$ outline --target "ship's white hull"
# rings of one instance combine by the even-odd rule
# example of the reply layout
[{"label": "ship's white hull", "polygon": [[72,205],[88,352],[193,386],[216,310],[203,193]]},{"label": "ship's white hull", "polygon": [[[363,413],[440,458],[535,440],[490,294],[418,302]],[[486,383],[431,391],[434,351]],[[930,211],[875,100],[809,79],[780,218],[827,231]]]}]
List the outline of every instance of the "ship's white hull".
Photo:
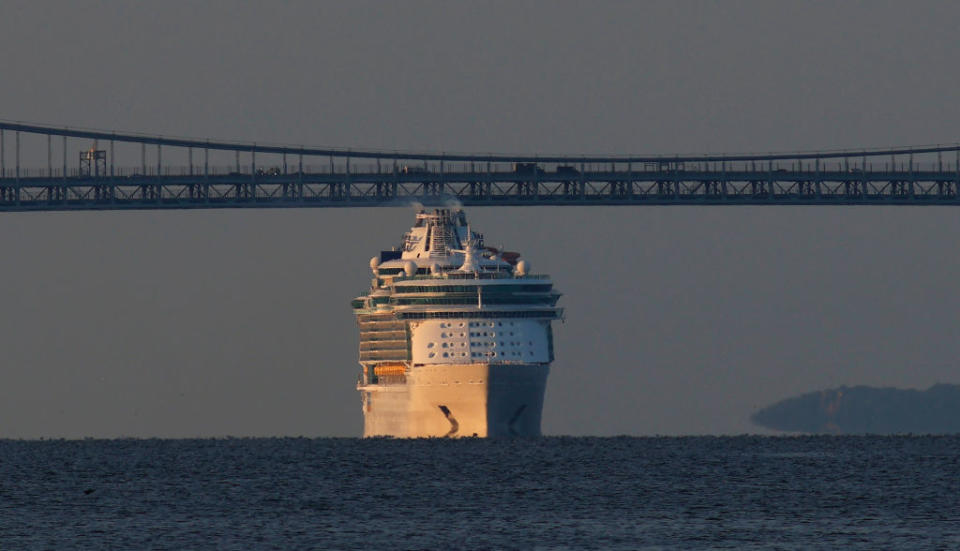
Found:
[{"label": "ship's white hull", "polygon": [[408,372],[404,382],[361,386],[364,418],[364,436],[423,437],[444,437],[539,436],[544,393],[549,367],[544,364],[474,364],[438,364],[417,366]]}]

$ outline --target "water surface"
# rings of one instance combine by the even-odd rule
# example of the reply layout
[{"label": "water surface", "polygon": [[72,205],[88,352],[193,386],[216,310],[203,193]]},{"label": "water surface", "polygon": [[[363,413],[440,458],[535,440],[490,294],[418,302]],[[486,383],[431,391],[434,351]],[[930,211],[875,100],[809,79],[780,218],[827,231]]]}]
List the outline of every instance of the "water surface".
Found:
[{"label": "water surface", "polygon": [[626,438],[555,437],[511,440],[263,439],[0,441],[0,549],[121,548],[154,549],[215,548],[362,549],[503,548],[507,549],[766,548],[960,548],[960,437],[743,437]]}]

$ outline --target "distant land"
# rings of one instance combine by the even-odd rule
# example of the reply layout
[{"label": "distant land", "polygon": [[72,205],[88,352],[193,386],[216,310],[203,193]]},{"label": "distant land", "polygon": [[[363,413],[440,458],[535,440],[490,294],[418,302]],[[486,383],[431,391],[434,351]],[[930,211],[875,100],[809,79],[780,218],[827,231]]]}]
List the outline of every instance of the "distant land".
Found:
[{"label": "distant land", "polygon": [[750,417],[756,425],[776,430],[811,433],[930,434],[960,433],[960,385],[937,384],[926,390],[881,388],[865,386],[843,387],[809,393],[786,399],[759,410]]}]

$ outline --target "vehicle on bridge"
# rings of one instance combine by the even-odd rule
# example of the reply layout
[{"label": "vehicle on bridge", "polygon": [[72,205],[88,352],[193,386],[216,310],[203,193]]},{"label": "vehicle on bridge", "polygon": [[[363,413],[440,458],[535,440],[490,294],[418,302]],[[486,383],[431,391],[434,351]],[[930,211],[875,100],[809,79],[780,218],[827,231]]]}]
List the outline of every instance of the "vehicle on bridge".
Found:
[{"label": "vehicle on bridge", "polygon": [[429,174],[429,171],[424,167],[420,166],[402,165],[400,168],[399,172],[403,174]]},{"label": "vehicle on bridge", "polygon": [[536,163],[513,163],[513,172],[520,174],[544,174],[547,172]]}]

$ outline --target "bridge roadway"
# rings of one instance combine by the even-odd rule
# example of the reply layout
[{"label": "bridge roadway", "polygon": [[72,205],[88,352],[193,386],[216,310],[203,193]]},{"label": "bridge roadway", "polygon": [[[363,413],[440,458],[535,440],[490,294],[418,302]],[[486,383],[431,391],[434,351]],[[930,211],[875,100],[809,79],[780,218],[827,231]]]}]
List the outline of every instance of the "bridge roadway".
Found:
[{"label": "bridge roadway", "polygon": [[[960,205],[960,145],[873,150],[744,155],[668,156],[522,156],[356,151],[201,141],[38,126],[0,121],[0,211],[319,207],[357,207],[420,203],[426,206],[458,203],[465,206],[630,205]],[[21,134],[46,136],[46,167],[21,167]],[[114,156],[115,143],[140,144],[140,161],[135,168],[119,167]],[[212,167],[209,162],[210,151],[233,151],[236,160],[230,167]],[[163,153],[172,149],[187,152],[187,166],[162,165]],[[83,140],[77,165],[68,164],[68,140]],[[52,141],[62,141],[62,164],[54,168]],[[107,143],[109,149],[92,156],[91,140]],[[147,164],[146,147],[155,148],[155,163]],[[203,164],[194,163],[194,152],[202,152]],[[7,158],[10,144],[15,150],[13,163]],[[322,166],[303,164],[320,158]]]}]

